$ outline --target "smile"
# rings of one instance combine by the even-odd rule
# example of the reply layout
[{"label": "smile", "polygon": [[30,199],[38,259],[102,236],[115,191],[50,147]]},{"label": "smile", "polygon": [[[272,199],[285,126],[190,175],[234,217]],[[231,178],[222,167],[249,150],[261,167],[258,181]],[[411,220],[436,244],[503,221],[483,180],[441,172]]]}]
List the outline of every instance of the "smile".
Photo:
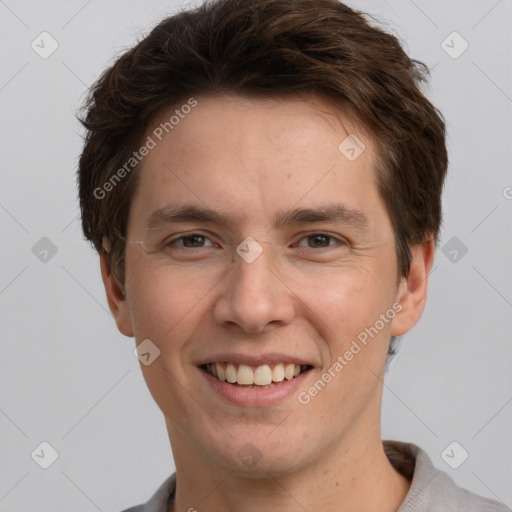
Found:
[{"label": "smile", "polygon": [[258,366],[252,366],[227,362],[216,362],[202,365],[202,368],[208,373],[222,382],[226,382],[234,385],[255,388],[265,388],[272,387],[284,381],[290,381],[312,368],[310,365],[300,365],[292,363],[265,364]]}]

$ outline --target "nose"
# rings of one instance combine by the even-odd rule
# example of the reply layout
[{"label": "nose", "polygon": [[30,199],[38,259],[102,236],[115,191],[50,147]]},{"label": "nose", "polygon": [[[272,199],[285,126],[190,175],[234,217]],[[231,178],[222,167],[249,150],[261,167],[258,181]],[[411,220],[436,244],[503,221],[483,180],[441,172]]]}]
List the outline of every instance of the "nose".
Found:
[{"label": "nose", "polygon": [[237,325],[248,333],[260,333],[268,324],[283,325],[290,323],[295,314],[293,285],[280,276],[270,249],[266,247],[257,259],[249,263],[236,253],[234,267],[221,284],[221,292],[215,304],[214,315],[216,322],[220,325]]}]

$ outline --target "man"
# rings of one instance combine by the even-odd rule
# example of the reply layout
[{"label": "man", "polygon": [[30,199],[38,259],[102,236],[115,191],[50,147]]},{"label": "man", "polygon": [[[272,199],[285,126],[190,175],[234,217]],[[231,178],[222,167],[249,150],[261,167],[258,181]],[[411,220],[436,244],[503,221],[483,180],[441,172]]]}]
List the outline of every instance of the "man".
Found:
[{"label": "man", "polygon": [[83,120],[88,132],[78,171],[83,231],[98,251],[109,305],[120,331],[136,340],[144,378],[165,418],[177,470],[146,504],[129,510],[149,512],[290,510],[325,511],[503,511],[506,507],[458,488],[447,475],[435,469],[425,453],[415,445],[381,440],[380,411],[386,361],[395,352],[394,341],[416,324],[422,313],[441,220],[441,193],[448,162],[443,118],[418,89],[427,68],[408,58],[395,38],[368,24],[363,15],[334,0],[261,0],[246,2],[229,0],[213,2],[164,20],[150,34],[106,71],[92,90]]}]

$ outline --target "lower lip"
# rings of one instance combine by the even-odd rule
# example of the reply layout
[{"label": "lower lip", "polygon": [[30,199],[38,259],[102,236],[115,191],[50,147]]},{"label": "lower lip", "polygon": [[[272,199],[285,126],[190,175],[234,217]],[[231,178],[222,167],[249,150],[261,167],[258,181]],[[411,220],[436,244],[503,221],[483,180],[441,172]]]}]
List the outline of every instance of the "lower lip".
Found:
[{"label": "lower lip", "polygon": [[239,406],[252,407],[263,407],[275,404],[292,395],[298,395],[298,388],[304,381],[312,371],[311,369],[300,374],[292,380],[285,380],[268,388],[250,388],[231,384],[225,381],[221,381],[207,372],[203,369],[199,368],[200,373],[203,375],[207,382],[217,393],[230,402]]}]

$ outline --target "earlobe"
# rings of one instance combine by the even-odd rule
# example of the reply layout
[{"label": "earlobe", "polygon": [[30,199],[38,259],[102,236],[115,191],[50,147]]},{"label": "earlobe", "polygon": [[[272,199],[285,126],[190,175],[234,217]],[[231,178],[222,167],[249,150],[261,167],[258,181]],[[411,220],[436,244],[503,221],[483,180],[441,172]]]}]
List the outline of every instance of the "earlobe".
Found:
[{"label": "earlobe", "polygon": [[433,264],[435,248],[435,240],[431,237],[426,241],[411,248],[412,257],[410,269],[408,276],[402,278],[399,288],[396,301],[401,304],[402,308],[400,312],[393,320],[391,331],[391,336],[400,336],[404,334],[414,327],[419,320],[424,310],[427,294],[427,290],[428,278]]},{"label": "earlobe", "polygon": [[111,271],[109,261],[108,254],[104,252],[100,256],[101,275],[105,288],[109,308],[115,320],[119,331],[127,337],[132,337],[134,336],[130,313],[125,295],[119,286]]}]

